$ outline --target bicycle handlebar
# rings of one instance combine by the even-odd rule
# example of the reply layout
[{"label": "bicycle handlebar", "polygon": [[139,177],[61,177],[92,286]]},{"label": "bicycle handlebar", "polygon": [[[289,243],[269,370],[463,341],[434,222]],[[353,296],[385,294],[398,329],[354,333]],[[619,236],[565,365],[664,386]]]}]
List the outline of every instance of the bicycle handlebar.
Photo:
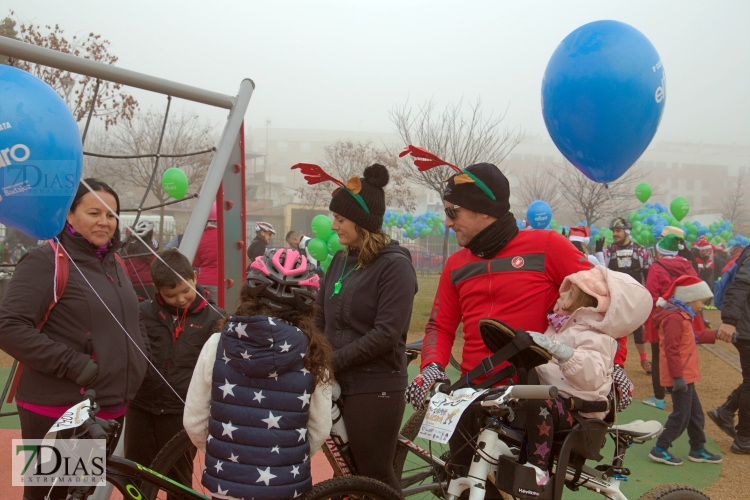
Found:
[{"label": "bicycle handlebar", "polygon": [[555,398],[558,394],[558,390],[556,386],[546,385],[540,385],[536,386],[532,385],[524,385],[520,386],[511,386],[508,395],[509,397],[517,399],[546,399]]},{"label": "bicycle handlebar", "polygon": [[[510,386],[510,390],[507,395],[512,398],[517,399],[546,399],[555,398],[558,394],[558,390],[556,386],[546,385],[522,385],[518,386]],[[450,383],[442,383],[436,385],[436,391],[446,394],[450,394]]]}]

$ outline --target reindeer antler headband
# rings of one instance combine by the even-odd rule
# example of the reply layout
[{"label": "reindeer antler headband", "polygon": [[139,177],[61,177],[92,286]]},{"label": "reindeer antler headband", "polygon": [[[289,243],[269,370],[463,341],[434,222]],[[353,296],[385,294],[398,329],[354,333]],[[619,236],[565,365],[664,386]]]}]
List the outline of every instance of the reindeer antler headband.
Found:
[{"label": "reindeer antler headband", "polygon": [[443,166],[448,166],[457,173],[453,175],[455,184],[475,183],[492,201],[496,201],[496,197],[484,182],[470,172],[446,161],[440,158],[436,155],[422,148],[408,144],[399,155],[400,158],[410,154],[414,159],[414,163],[420,172],[423,172],[436,167]]},{"label": "reindeer antler headband", "polygon": [[291,167],[291,169],[299,169],[309,185],[313,185],[328,181],[332,182],[339,187],[331,193],[335,195],[338,190],[342,189],[349,193],[359,204],[365,211],[366,213],[370,214],[370,210],[363,199],[359,194],[362,188],[360,178],[355,176],[349,179],[346,184],[328,174],[318,165],[307,163],[298,163]]}]

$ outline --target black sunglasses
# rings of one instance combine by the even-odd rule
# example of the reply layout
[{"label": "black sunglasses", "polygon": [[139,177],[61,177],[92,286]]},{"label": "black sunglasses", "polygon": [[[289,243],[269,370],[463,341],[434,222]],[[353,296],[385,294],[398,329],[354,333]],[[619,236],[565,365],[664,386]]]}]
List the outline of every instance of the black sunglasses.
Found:
[{"label": "black sunglasses", "polygon": [[461,207],[457,205],[452,205],[454,206],[445,207],[444,210],[447,217],[455,220],[457,217],[457,209]]}]

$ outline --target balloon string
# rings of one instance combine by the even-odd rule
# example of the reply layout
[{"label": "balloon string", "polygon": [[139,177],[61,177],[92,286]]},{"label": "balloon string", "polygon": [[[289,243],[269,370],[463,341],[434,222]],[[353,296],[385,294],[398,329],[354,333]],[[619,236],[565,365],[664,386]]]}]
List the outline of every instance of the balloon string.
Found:
[{"label": "balloon string", "polygon": [[133,228],[137,224],[140,217],[143,205],[147,198],[155,177],[158,168],[160,157],[160,152],[161,150],[171,104],[171,96],[167,95],[168,100],[158,144],[152,173],[138,208],[135,219],[133,223]]},{"label": "balloon string", "polygon": [[[209,307],[223,317],[224,313],[212,305],[208,299],[198,291],[196,287],[189,282],[182,276],[164,261],[162,257],[154,250],[152,246],[148,244],[136,233],[132,227],[125,227],[126,231],[131,235],[136,237],[146,247],[148,251],[158,259],[166,266],[184,283],[199,296],[205,300]],[[89,191],[92,194],[118,219],[119,223],[122,222],[120,217],[99,195],[96,191],[95,192],[83,178],[81,182]]]},{"label": "balloon string", "polygon": [[609,189],[608,183],[604,183],[605,191],[608,197],[611,204],[612,210],[611,214],[612,218],[616,218],[617,216],[617,211],[616,206]]},{"label": "balloon string", "polygon": [[166,379],[151,361],[146,353],[141,349],[111,310],[86,277],[66,250],[63,245],[59,244],[58,246],[63,249],[69,260],[80,274],[89,286],[105,308],[120,327],[142,356],[146,359],[148,363],[182,403],[186,408],[190,410],[193,415],[197,416],[192,409],[187,407],[185,402],[179,394],[169,383]]}]

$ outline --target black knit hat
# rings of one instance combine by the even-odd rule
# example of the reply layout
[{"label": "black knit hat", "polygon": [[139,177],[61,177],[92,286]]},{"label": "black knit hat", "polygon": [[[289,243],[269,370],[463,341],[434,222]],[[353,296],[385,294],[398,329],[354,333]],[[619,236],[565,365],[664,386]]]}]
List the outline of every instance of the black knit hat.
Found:
[{"label": "black knit hat", "polygon": [[373,233],[381,230],[386,206],[385,201],[385,195],[383,189],[389,182],[389,174],[387,168],[380,164],[373,164],[364,170],[364,176],[360,178],[361,188],[358,195],[367,207],[368,213],[357,198],[350,192],[345,189],[341,188],[336,191],[329,205],[330,210],[354,222],[359,226]]},{"label": "black knit hat", "polygon": [[443,199],[448,202],[473,211],[499,218],[509,212],[510,208],[509,198],[510,192],[508,179],[504,175],[495,165],[488,163],[478,163],[463,169],[475,176],[483,182],[495,196],[494,202],[475,182],[455,184],[456,176],[451,177],[445,188]]}]

